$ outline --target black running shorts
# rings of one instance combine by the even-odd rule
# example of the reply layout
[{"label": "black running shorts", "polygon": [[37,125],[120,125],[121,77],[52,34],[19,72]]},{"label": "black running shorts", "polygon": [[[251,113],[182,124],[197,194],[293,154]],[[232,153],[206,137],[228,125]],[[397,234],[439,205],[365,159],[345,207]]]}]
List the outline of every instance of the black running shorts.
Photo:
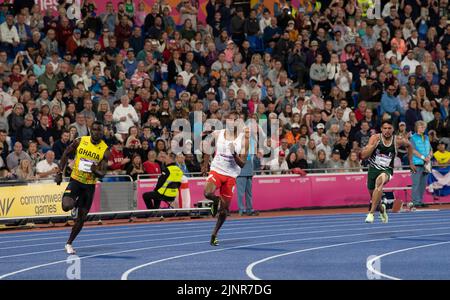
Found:
[{"label": "black running shorts", "polygon": [[69,197],[77,201],[76,207],[85,209],[85,210],[89,211],[92,205],[96,184],[84,184],[77,181],[73,179],[70,179],[69,183],[62,197]]}]

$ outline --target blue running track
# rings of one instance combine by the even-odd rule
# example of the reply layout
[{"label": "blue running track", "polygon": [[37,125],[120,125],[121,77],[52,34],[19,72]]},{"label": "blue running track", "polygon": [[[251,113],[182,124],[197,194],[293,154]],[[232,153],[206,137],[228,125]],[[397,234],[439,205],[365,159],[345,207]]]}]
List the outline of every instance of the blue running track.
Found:
[{"label": "blue running track", "polygon": [[[378,218],[373,224],[364,224],[364,214],[352,214],[247,218],[228,220],[219,234],[220,246],[212,248],[208,243],[215,220],[132,225],[108,227],[89,227],[84,229],[74,243],[79,259],[81,279],[175,279],[179,280],[258,279],[270,280],[287,279],[450,279],[450,210],[390,214],[389,224],[382,224]],[[58,231],[18,232],[0,234],[0,279],[67,279],[68,268],[72,265],[63,249],[69,233],[67,229]]]}]

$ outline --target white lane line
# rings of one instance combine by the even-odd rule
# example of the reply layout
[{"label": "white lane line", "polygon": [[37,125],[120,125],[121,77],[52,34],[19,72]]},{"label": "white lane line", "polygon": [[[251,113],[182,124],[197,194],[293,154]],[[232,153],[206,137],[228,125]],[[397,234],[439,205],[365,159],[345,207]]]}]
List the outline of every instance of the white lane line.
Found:
[{"label": "white lane line", "polygon": [[[152,249],[171,247],[176,247],[197,244],[205,243],[209,243],[209,241],[199,241],[197,242],[192,242],[175,244],[155,246],[140,248],[131,249],[118,251],[108,252],[86,256],[78,258],[81,260],[89,258],[126,253],[137,252]],[[279,241],[256,244],[254,245],[278,244],[288,242],[298,241],[319,240],[330,238],[335,238],[355,236],[361,236],[369,233],[358,233],[359,234],[341,235],[329,236],[321,237],[317,237],[298,239]],[[66,263],[68,261],[66,259],[52,262],[33,266],[8,273],[0,275],[0,279],[2,279],[21,273],[44,267],[50,266],[62,263]],[[227,239],[223,239],[223,241],[235,241],[253,239],[279,236],[286,235],[286,233],[282,234],[265,235],[249,237]],[[422,231],[422,229],[418,229],[400,230],[392,231],[389,233],[400,233],[418,231]],[[387,230],[383,229],[385,230],[375,232],[371,232],[370,234],[385,234]],[[448,230],[450,227],[438,227],[433,230]],[[422,236],[429,236],[427,235],[419,235]]]},{"label": "white lane line", "polygon": [[[77,239],[77,242],[86,242],[91,241],[110,240],[124,238],[124,233],[133,233],[136,231],[128,231],[124,232],[120,232],[106,233],[102,235],[110,235],[121,234],[121,236],[106,238],[84,239],[93,235],[85,236],[80,235],[79,239]],[[0,250],[8,250],[13,249],[34,247],[41,246],[61,244],[59,240],[58,242],[47,243],[33,244],[17,245],[6,247],[0,248]],[[239,229],[242,230],[242,228],[255,228],[276,227],[285,226],[291,223],[295,225],[302,226],[297,221],[294,220],[290,221],[286,221],[281,224],[271,225],[245,226],[239,226]],[[330,224],[329,226],[336,224],[344,226],[356,225],[361,224],[361,219],[357,218],[354,223],[347,222],[345,223],[339,221],[333,222],[321,222],[318,224]],[[154,234],[155,236],[169,234],[183,234],[185,231],[169,232],[175,229],[186,229],[184,228],[167,228],[158,230],[159,234]],[[188,229],[187,233],[189,233],[194,229],[197,231],[203,231],[201,230],[207,226],[200,226],[202,227],[190,228]],[[306,227],[302,227],[297,230],[303,230],[311,228],[315,228],[328,227],[321,225],[320,226]],[[146,236],[151,236],[153,235],[143,234],[141,235],[137,235],[131,236],[127,235],[125,238],[133,237]],[[411,224],[411,220],[398,220],[396,224],[407,222],[407,223]],[[434,217],[425,217],[420,219],[420,221],[425,220],[434,220]],[[228,226],[222,230],[224,231],[231,230],[235,230],[234,226],[229,228]],[[383,224],[374,224],[380,226],[386,226]],[[205,230],[210,230],[210,225]],[[250,225],[256,225],[253,223],[247,223]],[[142,230],[144,233],[150,230]],[[61,238],[65,238],[68,236],[66,235]],[[55,238],[46,238],[49,239],[57,239]],[[267,224],[265,223],[258,223],[261,224]],[[310,225],[312,224],[308,223]]]},{"label": "white lane line", "polygon": [[[210,236],[208,235],[199,235],[179,236],[179,232],[175,233],[153,234],[146,234],[122,237],[86,240],[79,241],[77,242],[97,241],[126,238],[124,239],[140,237],[165,235],[172,234],[176,234],[177,236],[170,238],[141,240],[124,242],[97,244],[86,246],[77,246],[76,249],[96,248],[94,247],[109,246],[131,244],[178,239],[204,237]],[[333,229],[310,231],[310,229],[315,229],[333,227],[333,228],[340,227],[346,227],[362,224],[359,222],[357,223],[337,224],[333,224],[317,226],[302,227],[301,229],[297,228],[282,228],[281,231],[286,232],[285,235],[291,234],[290,231],[295,231],[296,234],[313,234],[329,232],[337,232],[345,229]],[[38,251],[0,256],[1,259],[26,256],[46,253],[59,252],[65,249],[57,249]],[[347,232],[352,231],[369,230],[382,228],[384,229],[406,227],[410,227],[411,224],[400,225],[396,224],[392,226],[364,227],[366,228],[346,229],[346,230]],[[257,233],[262,232],[262,229],[268,227],[272,229],[275,227],[284,227],[286,224],[281,225],[253,226],[244,228],[249,229],[255,228],[258,230],[244,231],[240,230],[238,234]],[[450,223],[450,221],[442,221],[444,222],[422,223],[417,223],[414,225],[422,226],[441,225]],[[223,228],[222,234],[225,235],[234,234],[236,230],[228,228]],[[205,230],[199,230],[196,232],[210,232],[210,228]],[[42,245],[57,244],[61,244],[59,243],[50,243]],[[231,231],[230,234],[226,232]],[[308,231],[301,231],[306,230]]]},{"label": "white lane line", "polygon": [[371,259],[367,261],[366,268],[367,266],[368,271],[372,272],[372,273],[388,279],[395,280],[403,280],[400,278],[394,277],[381,272],[373,268],[373,262],[387,256],[403,252],[424,248],[437,246],[450,243],[450,241],[445,241],[447,242],[442,242],[429,244],[413,247],[401,249],[376,256]]},{"label": "white lane line", "polygon": [[[298,221],[318,221],[326,219],[346,219],[350,217],[354,217],[361,213],[352,213],[354,214],[342,215],[319,215],[319,218],[314,215],[305,215],[270,217],[254,217],[242,219],[232,219],[227,221],[227,223],[237,223],[244,224],[258,222],[264,223],[266,221],[272,221],[277,222],[282,221],[293,221],[290,219],[298,219]],[[153,223],[143,224],[127,225],[111,226],[117,230],[129,230],[135,228],[139,229],[151,227],[156,228],[172,226],[194,226],[203,223],[207,223],[215,221],[215,219],[204,219],[196,221],[184,221],[172,223],[155,224]],[[0,232],[0,242],[6,240],[1,237],[10,238],[23,238],[28,235],[39,236],[48,236],[61,235],[67,232],[70,228],[55,231],[51,229],[47,231],[29,231],[17,234],[5,232]],[[83,231],[85,233],[93,232],[91,233],[108,231],[108,225],[103,225],[99,228],[86,227]],[[305,220],[310,217],[315,220]]]},{"label": "white lane line", "polygon": [[[145,227],[135,228],[132,226],[125,228],[116,230],[111,228],[105,230],[100,233],[96,232],[91,234],[83,231],[81,237],[86,237],[118,234],[133,233],[137,231],[156,231],[167,230],[186,229],[186,225],[168,226],[163,226],[168,224],[161,225],[155,228],[150,223]],[[22,242],[32,241],[49,240],[62,238],[66,238],[70,231],[67,231],[62,234],[58,234],[57,236],[42,238],[41,236],[19,240],[14,240],[0,241],[0,244]],[[211,221],[203,222],[193,223],[194,225],[188,228],[189,230],[193,230],[211,226],[211,223],[216,220],[211,219]],[[278,220],[271,222],[261,222],[257,221],[244,223],[244,225],[249,224],[260,224],[275,223],[277,224],[282,223],[286,223],[299,222],[296,220]],[[234,222],[230,222],[229,226],[234,227],[241,227],[243,224],[237,224]],[[317,221],[318,224],[322,221]]]},{"label": "white lane line", "polygon": [[[336,238],[354,236],[359,235],[357,234],[353,235],[345,235],[326,237],[321,237],[309,239],[297,239],[280,241],[260,243],[254,244],[237,246],[213,250],[209,250],[196,252],[175,256],[170,257],[149,262],[144,264],[139,265],[128,270],[122,274],[121,279],[123,280],[127,280],[130,274],[135,271],[141,269],[145,267],[159,263],[180,258],[215,252],[244,248],[257,246],[274,244],[295,242],[315,239]],[[290,252],[291,255],[293,253],[310,251],[353,244],[366,243],[371,242],[388,240],[397,239],[396,237],[392,238],[373,239],[353,242],[333,244],[331,245],[311,248],[300,250],[294,252]],[[442,234],[430,234],[410,236],[404,236],[410,238],[416,237],[431,236],[450,235],[450,233],[449,232]],[[250,274],[247,272],[248,276],[253,279],[260,279],[255,276],[250,276],[252,273],[251,268],[247,267],[247,270],[249,270]],[[277,255],[273,257],[277,257],[290,254],[285,254]],[[265,259],[260,261],[265,261],[269,259]]]},{"label": "white lane line", "polygon": [[[117,231],[87,235],[81,235],[77,241],[105,240],[110,239],[123,238],[123,235],[129,233],[135,233],[136,231],[128,231]],[[263,222],[248,223],[244,225],[229,224],[225,230],[234,230],[238,227],[240,229],[249,225],[258,225],[256,226],[249,226],[248,228],[266,227],[283,226],[287,226],[290,224],[301,226],[302,224],[295,220],[289,220],[291,221],[276,222],[276,225],[262,225],[265,224],[272,224],[272,222],[268,223],[268,222],[263,223]],[[172,231],[177,230],[185,229],[187,233],[189,233],[194,230],[201,230],[205,228],[205,230],[210,230],[212,223],[208,223],[203,226],[199,226],[187,228],[183,227],[177,227],[163,228],[156,231],[160,232],[161,233],[156,235],[165,235],[167,231],[170,235]],[[20,248],[24,248],[38,246],[59,244],[62,243],[58,241],[53,243],[30,244],[20,245],[21,246],[16,245],[7,247],[0,248],[0,250],[4,250]],[[83,240],[85,238],[93,236],[111,235],[115,235],[117,234],[121,236],[111,238]],[[43,239],[37,238],[26,240],[22,240],[21,242],[29,241],[42,240],[53,240],[62,238],[63,239],[67,239],[67,234],[60,237],[45,238]],[[339,224],[343,222],[317,222],[318,224],[325,224],[329,223],[334,224]],[[151,228],[147,228],[144,230],[137,230],[140,232],[155,231],[155,230],[148,230]],[[171,234],[183,234],[185,231],[178,231]],[[355,218],[354,221],[360,223],[361,223],[360,218]],[[315,224],[316,222],[308,223],[309,224]]]},{"label": "white lane line", "polygon": [[[330,219],[335,220],[340,220],[357,219],[357,216],[362,216],[365,214],[359,213],[351,213],[353,214],[337,215],[313,215],[293,216],[271,217],[254,217],[247,219],[235,219],[227,221],[227,225],[234,225],[239,226],[243,224],[267,223],[266,221],[277,223],[280,222],[289,222],[296,221],[308,223],[311,222],[319,222]],[[146,230],[149,229],[153,229],[182,226],[181,228],[186,228],[186,226],[196,227],[200,224],[206,225],[216,221],[213,219],[208,220],[182,222],[158,224],[126,225],[107,227],[109,226],[103,226],[100,228],[94,228],[88,227],[82,230],[82,234],[86,236],[92,236],[101,235],[97,233],[105,232],[109,233],[114,232],[121,233],[134,232],[140,229]],[[21,234],[15,235],[8,233],[0,233],[0,243],[31,241],[46,239],[41,237],[48,236],[54,236],[55,238],[64,237],[70,232],[70,228],[67,229],[57,230],[57,232],[51,232],[51,229],[46,232],[41,231],[31,232],[25,232]],[[409,219],[412,214],[396,214],[396,219]],[[439,213],[433,213],[434,217],[449,215],[449,211],[442,211]],[[28,235],[33,236],[32,240],[27,238]],[[429,213],[426,218],[431,218]],[[423,218],[416,215],[415,218]],[[11,238],[10,240],[6,240],[5,238]],[[17,240],[13,238],[18,238]]]},{"label": "white lane line", "polygon": [[[351,245],[365,243],[375,242],[395,239],[412,238],[412,237],[435,236],[450,235],[450,233],[444,233],[442,234],[432,234],[424,235],[399,237],[379,239],[367,240],[359,241],[344,243],[334,244],[325,246],[310,248],[289,252],[276,255],[265,258],[252,263],[247,266],[246,271],[247,276],[251,279],[256,280],[262,280],[254,274],[253,270],[256,265],[281,257],[299,253],[312,251],[335,247]],[[369,269],[369,261],[372,263],[376,259],[367,261],[367,268]],[[370,266],[370,269],[382,276],[384,276],[375,270]],[[443,243],[449,243],[448,241]],[[441,242],[436,244],[442,244]],[[392,279],[397,279],[395,278],[389,278]]]},{"label": "white lane line", "polygon": [[[248,224],[252,225],[257,224],[272,224],[270,223],[283,224],[294,223],[299,222],[299,225],[306,224],[322,224],[324,220],[311,220],[309,221],[296,219],[288,220],[270,220],[270,222],[260,221],[257,219],[252,219],[247,222],[233,222],[227,223],[227,227],[232,228],[242,228],[242,224]],[[95,233],[91,234],[83,231],[79,238],[98,236],[119,235],[131,233],[135,233],[138,231],[146,232],[155,229],[151,223],[145,227],[140,227],[136,229],[132,226],[118,230],[111,228],[105,230],[101,233]],[[50,240],[65,239],[69,233],[67,231],[63,234],[59,234],[58,236],[43,238],[41,236],[29,239],[16,240],[0,241],[0,244],[23,242],[28,242],[46,240]],[[198,223],[194,222],[189,223],[192,225],[187,229],[191,230],[200,229],[211,226],[212,220],[210,221]],[[162,225],[157,227],[158,231],[168,231],[178,229],[186,229],[186,225],[175,227],[177,226],[163,226],[168,224],[160,224]],[[437,216],[428,216],[430,215],[422,217],[414,217],[414,220],[422,220],[435,219]],[[359,221],[361,218],[354,216],[350,218],[343,219],[343,221]],[[402,221],[410,221],[412,218],[398,218],[396,216],[395,220]],[[26,245],[22,245],[21,247],[33,247],[33,245],[28,244]],[[12,247],[8,247],[4,248],[0,248],[0,250],[5,249],[9,249]],[[16,248],[20,246],[15,244],[12,248]],[[332,218],[328,218],[325,220],[335,220]]]}]

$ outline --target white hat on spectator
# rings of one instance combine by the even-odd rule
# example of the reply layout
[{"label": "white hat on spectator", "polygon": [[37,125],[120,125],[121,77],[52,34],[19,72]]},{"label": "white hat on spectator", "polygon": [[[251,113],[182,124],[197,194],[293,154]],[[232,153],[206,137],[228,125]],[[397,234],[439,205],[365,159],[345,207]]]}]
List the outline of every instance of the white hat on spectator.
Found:
[{"label": "white hat on spectator", "polygon": [[210,88],[205,92],[207,93],[211,93],[215,94],[216,93],[214,89],[215,88]]},{"label": "white hat on spectator", "polygon": [[325,129],[325,125],[322,123],[320,123],[317,125],[317,129]]},{"label": "white hat on spectator", "polygon": [[300,125],[297,123],[293,123],[291,127],[292,128],[300,128]]},{"label": "white hat on spectator", "polygon": [[254,76],[253,76],[248,80],[250,81],[254,80],[254,81],[258,82],[257,78]]},{"label": "white hat on spectator", "polygon": [[187,94],[189,98],[191,96],[189,92],[187,91],[183,91],[180,93],[180,97],[186,94],[186,96]]}]

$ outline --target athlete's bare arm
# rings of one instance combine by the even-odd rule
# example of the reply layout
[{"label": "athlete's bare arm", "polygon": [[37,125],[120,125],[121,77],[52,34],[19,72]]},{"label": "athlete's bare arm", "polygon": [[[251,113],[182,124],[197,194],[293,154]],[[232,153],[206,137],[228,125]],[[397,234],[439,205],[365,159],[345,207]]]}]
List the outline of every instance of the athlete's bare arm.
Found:
[{"label": "athlete's bare arm", "polygon": [[380,134],[375,134],[370,137],[368,145],[362,150],[360,156],[363,160],[368,158],[373,152],[377,146],[378,143],[380,139]]},{"label": "athlete's bare arm", "polygon": [[[201,166],[201,170],[202,176],[207,176],[209,167],[210,157],[212,152],[211,150],[213,149],[204,149],[202,146],[203,150],[209,150],[207,151],[203,151],[203,160]],[[217,140],[219,131],[207,131],[203,133],[206,134],[210,134],[203,142],[207,145],[211,145],[211,144],[213,140]]]},{"label": "athlete's bare arm", "polygon": [[103,159],[97,164],[99,165],[93,164],[91,167],[91,171],[99,178],[103,178],[106,174],[108,166],[108,163],[110,155],[110,151],[111,150],[107,149],[104,154]]},{"label": "athlete's bare arm", "polygon": [[397,136],[397,146],[400,147],[404,146],[405,147],[408,149],[408,158],[411,170],[414,174],[416,172],[416,168],[414,164],[413,163],[413,154],[418,155],[420,158],[421,154],[417,152],[412,144],[409,140],[399,136]]},{"label": "athlete's bare arm", "polygon": [[243,144],[244,153],[240,153],[239,155],[234,151],[232,151],[235,162],[237,163],[240,168],[242,168],[245,166],[249,150],[250,142],[249,143],[250,132],[249,128],[246,128],[245,131],[244,138],[243,136],[243,141],[242,146]]},{"label": "athlete's bare arm", "polygon": [[69,155],[70,155],[75,152],[80,143],[81,139],[77,138],[68,146],[62,155],[60,162],[59,169],[60,169],[55,178],[55,182],[59,185],[61,184],[63,175],[67,164]]}]

